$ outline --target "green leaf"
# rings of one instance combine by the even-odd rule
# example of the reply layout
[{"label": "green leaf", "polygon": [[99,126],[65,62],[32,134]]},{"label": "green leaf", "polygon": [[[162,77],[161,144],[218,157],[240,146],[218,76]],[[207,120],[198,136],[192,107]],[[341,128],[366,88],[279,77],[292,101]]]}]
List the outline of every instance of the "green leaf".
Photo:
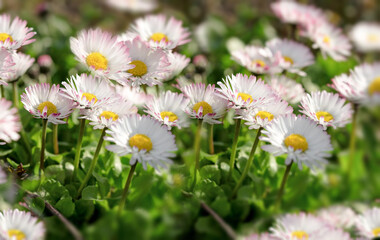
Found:
[{"label": "green leaf", "polygon": [[200,233],[210,234],[211,235],[221,237],[220,239],[225,239],[222,237],[225,237],[223,233],[225,233],[224,232],[211,216],[206,216],[208,217],[199,217],[195,225],[195,229]]},{"label": "green leaf", "polygon": [[217,197],[215,201],[211,204],[212,209],[216,212],[222,217],[229,215],[231,208],[230,204],[227,198],[228,197]]},{"label": "green leaf", "polygon": [[61,212],[64,216],[69,217],[74,213],[75,208],[75,204],[73,202],[71,197],[67,197],[69,198],[64,198],[58,201],[56,205],[54,206],[58,209],[57,210]]},{"label": "green leaf", "polygon": [[97,180],[98,184],[99,192],[102,198],[105,198],[109,192],[110,191],[110,187],[109,180],[107,178],[103,177],[98,174],[94,172],[93,175]]},{"label": "green leaf", "polygon": [[82,194],[82,199],[85,200],[98,200],[97,193],[98,195],[98,188],[94,185],[90,186],[87,186],[87,187],[83,189]]},{"label": "green leaf", "polygon": [[45,176],[48,178],[52,178],[57,180],[62,184],[64,183],[65,175],[64,169],[63,169],[61,165],[49,165],[45,170]]},{"label": "green leaf", "polygon": [[204,179],[209,179],[219,184],[221,178],[221,174],[220,171],[216,165],[206,165],[200,169],[200,176]]},{"label": "green leaf", "polygon": [[33,198],[29,204],[29,206],[33,211],[34,212],[38,214],[38,215],[42,215],[43,212],[45,208],[45,203],[43,199],[38,197],[37,198]]}]

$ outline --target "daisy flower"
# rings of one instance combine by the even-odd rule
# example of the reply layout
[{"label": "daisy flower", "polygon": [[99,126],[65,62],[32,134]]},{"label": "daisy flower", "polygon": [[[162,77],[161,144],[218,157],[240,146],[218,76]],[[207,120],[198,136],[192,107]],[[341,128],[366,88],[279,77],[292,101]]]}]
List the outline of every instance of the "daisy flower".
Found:
[{"label": "daisy flower", "polygon": [[120,119],[109,127],[111,128],[105,132],[111,136],[106,136],[104,139],[115,144],[106,146],[108,150],[122,156],[128,154],[132,154],[130,162],[130,165],[134,165],[135,163],[140,162],[146,170],[148,164],[157,169],[160,167],[165,168],[173,162],[169,159],[175,156],[173,152],[177,150],[175,141],[175,137],[166,127],[161,125],[161,123],[148,116],[142,116],[135,114]]},{"label": "daisy flower", "polygon": [[18,113],[18,110],[15,108],[11,108],[12,104],[12,102],[8,101],[4,98],[1,98],[0,101],[0,145],[5,143],[4,142],[10,143],[12,141],[17,141],[20,137],[19,133],[21,130],[21,125]]},{"label": "daisy flower", "polygon": [[136,114],[138,109],[131,102],[125,101],[120,97],[112,104],[102,105],[101,107],[91,110],[87,110],[83,111],[84,118],[90,120],[90,125],[94,125],[94,129],[98,129],[109,128],[113,124],[120,118],[124,117],[131,114]]},{"label": "daisy flower", "polygon": [[188,118],[185,112],[188,105],[189,101],[183,94],[174,93],[170,91],[168,91],[162,94],[158,98],[154,98],[146,104],[145,108],[146,108],[145,112],[163,124],[167,126],[169,130],[173,127],[178,127],[179,129],[183,127],[187,127],[189,124]]},{"label": "daisy flower", "polygon": [[116,91],[121,97],[127,101],[131,102],[134,105],[138,107],[142,107],[143,106],[149,101],[153,98],[153,96],[145,93],[138,88],[135,88],[131,86],[116,86]]},{"label": "daisy flower", "polygon": [[319,48],[321,51],[323,56],[329,55],[333,59],[336,61],[343,61],[350,55],[351,45],[347,37],[343,35],[342,30],[330,24],[316,25],[308,30],[308,35],[314,43],[312,48]]},{"label": "daisy flower", "polygon": [[7,181],[7,177],[5,173],[1,167],[0,168],[0,185],[6,183]]},{"label": "daisy flower", "polygon": [[165,53],[160,49],[151,49],[145,42],[141,41],[139,37],[137,37],[131,41],[125,41],[124,43],[128,50],[132,62],[130,63],[134,67],[126,71],[132,75],[129,78],[131,85],[135,87],[139,86],[143,84],[150,86],[161,84],[162,81],[160,77],[163,73],[168,71],[166,68],[169,64]]},{"label": "daisy flower", "polygon": [[224,98],[229,102],[228,106],[231,108],[238,109],[253,108],[257,106],[271,101],[276,97],[274,93],[271,88],[260,79],[257,79],[254,75],[249,76],[241,74],[234,75],[228,76],[221,82],[216,83],[222,88],[216,90],[220,97]]},{"label": "daisy flower", "polygon": [[168,72],[164,73],[162,79],[163,77],[163,81],[167,81],[172,79],[180,74],[183,70],[190,62],[190,58],[188,58],[184,55],[175,52],[171,52],[167,54],[168,60],[170,64],[168,67]]},{"label": "daisy flower", "polygon": [[11,23],[11,16],[3,13],[0,17],[0,48],[11,50],[18,50],[21,46],[28,45],[36,40],[31,38],[36,34],[36,32],[32,32],[33,28],[27,28],[27,22],[17,17],[15,17]]},{"label": "daisy flower", "polygon": [[304,14],[304,6],[294,1],[276,1],[270,5],[271,8],[274,13],[281,21],[285,23],[298,24],[300,20],[301,15]]},{"label": "daisy flower", "polygon": [[260,74],[273,73],[279,73],[281,70],[275,62],[275,58],[270,50],[271,49],[254,46],[246,46],[244,49],[236,50],[231,53],[232,59],[242,66],[246,68],[250,71],[254,73]]},{"label": "daisy flower", "polygon": [[0,233],[1,239],[8,240],[22,239],[33,240],[39,240],[44,239],[45,232],[45,228],[43,223],[38,221],[38,219],[30,214],[30,212],[26,212],[17,209],[13,210],[7,210],[0,213]]},{"label": "daisy flower", "polygon": [[25,93],[22,94],[21,99],[22,103],[24,104],[24,108],[32,114],[36,118],[46,119],[50,122],[54,124],[65,124],[66,122],[62,120],[70,115],[73,110],[75,106],[73,101],[66,98],[60,95],[60,89],[59,85],[53,84],[50,88],[50,84],[46,83],[42,83],[40,84],[36,84],[25,89]]},{"label": "daisy flower", "polygon": [[275,93],[283,99],[291,104],[295,104],[299,102],[303,97],[305,95],[305,91],[302,85],[291,79],[284,76],[272,76],[268,81],[268,85],[272,88]]},{"label": "daisy flower", "polygon": [[77,38],[70,37],[70,44],[72,52],[75,54],[77,60],[87,66],[88,69],[96,75],[103,78],[115,80],[119,83],[123,85],[127,84],[127,79],[131,74],[126,71],[134,67],[129,64],[130,60],[127,47],[122,43],[117,41],[117,37],[113,37],[110,33],[97,29],[91,29],[89,30],[84,30],[80,32]]},{"label": "daisy flower", "polygon": [[150,12],[157,8],[157,1],[155,0],[137,0],[139,1],[133,0],[106,0],[106,4],[118,10],[135,13],[143,13]]},{"label": "daisy flower", "polygon": [[343,96],[349,100],[357,104],[371,105],[372,104],[380,104],[380,62],[371,64],[363,64],[354,68],[351,72],[351,75],[343,74],[334,78],[332,81],[333,83],[332,87],[336,90]]},{"label": "daisy flower", "polygon": [[308,239],[313,240],[321,240],[319,239],[328,240],[352,240],[349,233],[346,232],[341,229],[337,228],[328,228],[320,231],[314,236],[311,238]]},{"label": "daisy flower", "polygon": [[297,163],[299,168],[302,169],[302,163],[312,169],[315,167],[321,167],[327,163],[326,158],[330,156],[329,151],[333,150],[330,139],[330,136],[324,131],[322,127],[317,125],[314,121],[304,116],[286,115],[274,119],[271,124],[265,126],[262,132],[264,136],[260,137],[260,140],[269,143],[268,145],[263,145],[262,149],[273,154],[275,156],[287,154],[287,157],[285,162],[287,166],[293,162]]},{"label": "daisy flower", "polygon": [[142,18],[137,19],[131,26],[129,30],[126,35],[127,39],[133,36],[140,36],[144,42],[148,42],[149,46],[156,48],[160,48],[165,50],[169,50],[173,49],[178,46],[182,45],[190,41],[189,37],[190,33],[187,29],[182,27],[182,21],[177,20],[173,17],[168,18],[164,15],[149,15]]},{"label": "daisy flower", "polygon": [[183,87],[182,92],[191,100],[185,112],[192,118],[201,119],[210,124],[217,124],[222,123],[218,120],[222,117],[226,111],[227,101],[220,97],[215,91],[215,85],[206,85],[202,83],[196,83],[198,84],[193,84]]},{"label": "daisy flower", "polygon": [[287,214],[276,219],[275,226],[270,228],[272,235],[279,238],[283,240],[293,240],[297,239],[301,240],[314,239],[313,237],[319,232],[329,227],[320,219],[310,214],[305,213],[301,213],[297,214]]},{"label": "daisy flower", "polygon": [[249,126],[249,129],[259,129],[260,127],[264,127],[272,121],[272,120],[277,118],[277,117],[293,113],[293,107],[289,106],[287,102],[279,98],[277,99],[262,105],[257,106],[256,108],[240,110],[237,110],[237,114],[241,119],[245,120],[245,124]]},{"label": "daisy flower", "polygon": [[66,88],[62,88],[60,92],[62,96],[73,101],[77,103],[77,107],[81,109],[90,109],[100,107],[105,104],[111,103],[114,99],[115,93],[115,89],[109,85],[107,81],[91,76],[92,75],[80,74],[82,75],[71,76],[70,79],[67,79],[67,82],[62,82],[62,85]]},{"label": "daisy flower", "polygon": [[2,49],[0,49],[0,85],[8,85],[6,81],[2,80],[4,78],[10,74],[12,74],[14,70],[12,68],[15,64],[12,59],[11,55],[8,50]]},{"label": "daisy flower", "polygon": [[380,208],[376,207],[373,208],[366,211],[356,219],[356,226],[360,235],[367,238],[372,239],[377,238],[375,237],[380,237]]},{"label": "daisy flower", "polygon": [[10,66],[10,71],[2,75],[2,79],[8,82],[12,82],[17,80],[23,75],[24,75],[27,70],[31,67],[35,60],[36,59],[32,58],[28,55],[24,54],[20,52],[14,52],[11,56],[13,61],[15,65],[14,64],[11,68]]},{"label": "daisy flower", "polygon": [[309,48],[302,44],[291,40],[285,39],[274,39],[266,43],[266,45],[272,52],[274,56],[278,59],[279,65],[281,68],[287,71],[298,74],[302,76],[306,76],[306,73],[301,70],[301,69],[314,63],[314,57],[311,52]]},{"label": "daisy flower", "polygon": [[357,217],[356,213],[350,208],[342,205],[335,205],[337,206],[333,206],[323,209],[319,210],[317,214],[321,219],[328,223],[328,224],[337,228],[341,228],[348,229],[355,225],[355,220]]},{"label": "daisy flower", "polygon": [[334,129],[338,127],[343,127],[351,121],[352,109],[350,104],[345,104],[346,100],[339,97],[339,94],[335,94],[324,91],[317,91],[307,95],[302,99],[300,104],[301,112],[303,113],[311,119],[322,125],[325,130],[326,130],[328,126],[332,126]]},{"label": "daisy flower", "polygon": [[354,25],[349,34],[349,36],[352,41],[357,49],[361,52],[379,51],[380,49],[380,25],[377,23],[363,22],[361,22]]},{"label": "daisy flower", "polygon": [[248,240],[280,240],[280,238],[278,238],[269,234],[265,233],[261,233],[263,234],[258,235],[260,234],[253,234],[249,236],[243,238],[241,239]]}]

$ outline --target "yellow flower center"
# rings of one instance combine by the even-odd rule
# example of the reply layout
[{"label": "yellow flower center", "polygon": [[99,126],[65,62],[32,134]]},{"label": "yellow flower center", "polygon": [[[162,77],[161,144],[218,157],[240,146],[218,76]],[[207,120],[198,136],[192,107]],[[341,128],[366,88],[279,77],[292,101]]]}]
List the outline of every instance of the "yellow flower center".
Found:
[{"label": "yellow flower center", "polygon": [[378,77],[374,79],[370,85],[368,89],[368,91],[371,96],[376,93],[379,94],[380,92],[380,77]]},{"label": "yellow flower center", "polygon": [[266,65],[266,63],[264,61],[260,60],[253,60],[252,63],[253,65],[257,65],[261,67],[265,67]]},{"label": "yellow flower center", "polygon": [[318,111],[320,112],[316,112],[316,117],[317,115],[318,121],[322,116],[324,117],[324,121],[327,122],[328,122],[334,119],[334,118],[330,113],[323,111]]},{"label": "yellow flower center", "polygon": [[139,150],[140,151],[144,149],[148,152],[151,150],[152,150],[152,144],[151,139],[147,136],[143,134],[136,134],[130,138],[129,141],[129,145],[132,147],[137,147]]},{"label": "yellow flower center", "polygon": [[328,46],[330,44],[331,40],[329,36],[325,35],[323,38],[323,42],[327,44]]},{"label": "yellow flower center", "polygon": [[167,117],[169,117],[169,122],[173,122],[178,119],[178,117],[175,113],[168,111],[164,111],[160,113],[161,117],[163,120]]},{"label": "yellow flower center", "polygon": [[203,109],[203,115],[204,115],[208,114],[213,113],[213,110],[211,105],[204,101],[202,101],[197,103],[193,106],[193,110],[196,112],[198,112],[200,107],[204,108]]},{"label": "yellow flower center", "polygon": [[248,100],[249,99],[250,99],[250,103],[252,103],[253,99],[251,95],[244,93],[238,93],[237,98],[238,100],[240,96],[240,98],[244,101],[247,102]]},{"label": "yellow flower center", "polygon": [[376,236],[374,237],[380,236],[380,227],[373,229],[373,231],[372,231],[374,236]]},{"label": "yellow flower center", "polygon": [[140,77],[146,74],[148,69],[147,68],[146,64],[144,62],[137,60],[135,60],[131,62],[131,65],[135,65],[136,66],[132,69],[127,70],[127,72],[132,74],[133,76]]},{"label": "yellow flower center", "polygon": [[165,42],[168,42],[169,41],[168,37],[164,34],[159,32],[152,34],[150,38],[150,39],[154,41],[159,42],[164,39]]},{"label": "yellow flower center", "polygon": [[373,43],[377,43],[379,40],[379,36],[375,34],[368,34],[367,38],[368,42]]},{"label": "yellow flower center", "polygon": [[265,119],[269,119],[267,120],[272,121],[274,119],[274,115],[266,111],[259,111],[256,115],[255,117],[257,117],[255,118],[259,117],[264,120]]},{"label": "yellow flower center", "polygon": [[9,42],[13,42],[13,39],[9,34],[5,33],[0,33],[0,41],[3,42],[4,42],[8,39],[11,41]]},{"label": "yellow flower center", "polygon": [[13,239],[18,240],[25,240],[26,238],[25,234],[21,231],[16,229],[10,229],[9,231],[8,229],[8,234],[9,238],[13,240]]},{"label": "yellow flower center", "polygon": [[108,61],[105,56],[98,52],[93,52],[86,57],[86,61],[87,65],[92,67],[96,69],[94,70],[99,70],[99,69],[103,70],[107,69],[108,65]]},{"label": "yellow flower center", "polygon": [[294,64],[294,63],[293,59],[287,56],[283,56],[283,58],[284,60],[292,65]]},{"label": "yellow flower center", "polygon": [[95,100],[94,99],[95,104],[98,100],[97,98],[94,94],[88,93],[83,93],[81,98],[83,99],[84,97],[88,100],[87,101],[91,102],[94,98]]},{"label": "yellow flower center", "polygon": [[301,135],[297,134],[292,134],[285,138],[284,142],[287,147],[291,146],[295,150],[302,150],[303,152],[307,150],[308,148],[308,143],[306,139],[306,138]]},{"label": "yellow flower center", "polygon": [[116,121],[118,119],[118,115],[116,113],[109,111],[104,111],[100,114],[99,118],[104,117],[107,119],[111,119],[111,117],[113,121]]},{"label": "yellow flower center", "polygon": [[44,108],[47,107],[47,116],[48,116],[53,113],[58,113],[57,108],[52,102],[48,101],[44,102],[40,104],[39,105],[37,109],[42,113],[43,113]]},{"label": "yellow flower center", "polygon": [[303,240],[308,240],[309,237],[307,233],[303,231],[294,231],[293,233],[292,231],[291,239],[294,240],[292,239],[296,240],[294,239]]}]

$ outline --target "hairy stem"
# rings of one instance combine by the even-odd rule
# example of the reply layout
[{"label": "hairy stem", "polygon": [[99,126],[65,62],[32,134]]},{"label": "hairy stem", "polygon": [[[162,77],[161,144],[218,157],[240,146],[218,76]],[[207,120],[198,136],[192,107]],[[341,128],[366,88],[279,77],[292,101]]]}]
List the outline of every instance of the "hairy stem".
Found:
[{"label": "hairy stem", "polygon": [[203,120],[202,119],[198,119],[198,124],[196,133],[195,138],[194,146],[195,152],[195,159],[194,174],[194,178],[193,183],[191,187],[191,190],[193,190],[196,184],[197,178],[197,173],[199,168],[200,154],[201,133],[201,132]]},{"label": "hairy stem", "polygon": [[213,128],[214,128],[214,124],[210,124],[209,129],[209,152],[210,154],[214,154],[215,153],[214,148],[214,135],[213,137],[214,133]]},{"label": "hairy stem", "polygon": [[58,138],[58,124],[53,124],[53,140],[54,154],[57,154],[55,155],[59,154]]},{"label": "hairy stem", "polygon": [[132,165],[130,170],[128,176],[123,192],[121,200],[119,204],[118,214],[120,215],[124,209],[125,204],[128,193],[130,187],[134,172],[136,168],[137,162],[133,165]]},{"label": "hairy stem", "polygon": [[48,120],[47,119],[43,119],[42,122],[42,129],[41,144],[40,161],[40,169],[39,174],[41,177],[41,171],[45,170],[44,169],[45,150],[46,140],[46,133]]},{"label": "hairy stem", "polygon": [[282,179],[281,185],[278,193],[275,206],[277,211],[279,208],[280,210],[283,195],[285,188],[286,183],[293,163],[293,161],[288,165],[287,166],[284,175]]},{"label": "hairy stem", "polygon": [[72,177],[72,179],[76,176],[79,166],[80,155],[81,153],[82,142],[85,130],[86,119],[81,119],[80,122],[80,127],[79,136],[77,141],[75,157],[74,162],[74,169]]},{"label": "hairy stem", "polygon": [[236,156],[237,145],[240,132],[241,126],[241,119],[236,119],[235,122],[235,130],[234,137],[232,145],[230,160],[230,164],[229,162],[230,167],[228,177],[229,180],[231,176],[234,169],[235,162]]}]

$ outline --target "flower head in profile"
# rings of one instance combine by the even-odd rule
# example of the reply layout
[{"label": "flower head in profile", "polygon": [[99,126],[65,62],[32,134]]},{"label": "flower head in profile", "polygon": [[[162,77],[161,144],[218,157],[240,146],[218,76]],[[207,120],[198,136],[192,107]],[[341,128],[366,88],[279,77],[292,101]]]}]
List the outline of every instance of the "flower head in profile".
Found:
[{"label": "flower head in profile", "polygon": [[125,41],[124,43],[128,50],[131,61],[130,65],[134,67],[126,71],[132,75],[129,76],[130,84],[134,87],[136,87],[144,84],[150,86],[161,84],[162,80],[162,75],[168,71],[169,62],[168,62],[166,54],[160,49],[153,49],[148,46],[145,42],[141,41],[139,37],[137,37],[130,41]]},{"label": "flower head in profile", "polygon": [[12,102],[8,101],[4,98],[1,98],[0,101],[0,145],[5,143],[3,142],[9,143],[13,141],[17,141],[20,137],[19,133],[21,130],[21,123],[19,118],[18,111],[16,108],[11,108],[12,104]]},{"label": "flower head in profile", "polygon": [[140,1],[132,0],[106,0],[106,4],[110,5],[109,6],[122,11],[136,13],[143,13],[150,12],[157,8],[157,1],[155,0],[138,0]]},{"label": "flower head in profile", "polygon": [[379,51],[380,49],[380,24],[376,23],[368,22],[360,22],[356,24],[355,24],[353,28],[351,30],[349,34],[350,39],[352,40],[357,50],[361,52]]},{"label": "flower head in profile", "polygon": [[110,33],[97,29],[90,29],[88,30],[84,30],[80,32],[77,38],[70,37],[70,46],[72,51],[75,55],[77,60],[83,64],[93,73],[97,76],[107,79],[112,79],[123,85],[124,85],[128,82],[128,78],[131,74],[126,71],[134,67],[130,65],[130,60],[127,47],[122,42],[118,42],[117,37],[112,36]]},{"label": "flower head in profile", "polygon": [[111,104],[106,104],[92,110],[86,110],[82,111],[83,117],[90,120],[90,125],[94,125],[94,129],[98,129],[109,128],[113,124],[120,118],[124,117],[131,114],[136,114],[138,109],[131,103],[121,98],[120,96],[118,97],[115,96],[116,100]]},{"label": "flower head in profile", "polygon": [[45,228],[43,223],[38,221],[38,219],[30,214],[30,212],[26,212],[16,209],[14,210],[7,210],[0,213],[0,238],[6,240],[24,239],[31,240],[39,240],[44,239],[45,232]]},{"label": "flower head in profile", "polygon": [[163,73],[163,75],[162,77],[163,81],[167,81],[172,79],[180,74],[186,66],[190,63],[190,59],[188,58],[184,55],[174,52],[169,52],[167,55],[170,65],[168,67],[168,72]]},{"label": "flower head in profile", "polygon": [[191,84],[182,88],[182,92],[190,99],[186,112],[191,118],[201,119],[210,124],[217,124],[222,123],[218,120],[225,114],[227,106],[227,101],[219,96],[216,92],[214,85],[206,85],[202,83],[198,83],[196,84]]},{"label": "flower head in profile", "polygon": [[314,57],[311,52],[309,48],[302,44],[291,40],[285,39],[274,39],[268,42],[267,42],[266,46],[270,49],[277,60],[276,60],[282,69],[292,73],[296,73],[303,76],[307,74],[301,70],[303,68],[313,64],[314,62]]},{"label": "flower head in profile", "polygon": [[237,110],[236,114],[238,115],[238,118],[245,120],[245,124],[249,126],[249,129],[257,129],[261,127],[264,127],[270,123],[275,119],[281,116],[293,113],[293,108],[285,101],[279,98],[277,98],[267,103],[258,106],[254,108],[247,109]]},{"label": "flower head in profile", "polygon": [[318,240],[313,238],[322,231],[326,229],[331,229],[328,225],[320,219],[310,214],[302,213],[297,214],[287,214],[278,218],[275,223],[274,227],[270,228],[272,235],[281,239],[286,240],[304,240],[313,239]]},{"label": "flower head in profile", "polygon": [[332,87],[340,93],[344,97],[348,100],[357,104],[370,105],[376,105],[380,104],[380,63],[378,62],[371,64],[363,64],[356,67],[352,70],[350,75],[344,74],[336,77],[332,80],[333,84]]},{"label": "flower head in profile", "polygon": [[242,66],[246,68],[250,71],[254,73],[260,74],[273,73],[277,73],[281,72],[281,70],[276,62],[274,56],[270,50],[271,49],[260,47],[255,46],[246,46],[245,48],[233,51],[231,54],[232,55],[232,59]]},{"label": "flower head in profile", "polygon": [[0,17],[1,26],[0,24],[0,48],[11,50],[16,50],[25,45],[28,45],[36,40],[31,38],[37,33],[33,32],[33,28],[27,28],[27,22],[17,17],[15,17],[12,22],[10,15],[2,14]]},{"label": "flower head in profile", "polygon": [[21,97],[21,100],[24,105],[24,108],[32,114],[36,118],[46,119],[49,122],[56,124],[65,124],[66,122],[62,120],[69,116],[75,107],[75,105],[73,101],[64,97],[60,93],[60,89],[59,85],[53,84],[50,88],[50,84],[46,83],[42,83],[40,84],[36,84],[32,86],[27,87]]},{"label": "flower head in profile", "polygon": [[217,89],[219,96],[229,102],[228,106],[235,109],[252,108],[269,102],[275,99],[276,96],[270,87],[266,84],[260,79],[257,79],[254,75],[249,76],[241,74],[234,75],[228,76],[221,82],[217,82],[221,89]]},{"label": "flower head in profile", "polygon": [[348,229],[355,225],[355,220],[357,217],[356,213],[349,207],[348,207],[341,205],[336,205],[326,208],[322,209],[318,211],[317,215],[322,219],[331,225],[337,228],[341,228]]},{"label": "flower head in profile", "polygon": [[312,120],[304,116],[296,116],[292,114],[281,116],[273,120],[272,123],[265,126],[262,132],[264,136],[260,137],[261,141],[269,143],[268,145],[263,145],[262,149],[273,154],[275,157],[284,154],[288,154],[285,163],[288,165],[294,162],[302,169],[302,163],[312,169],[316,167],[322,168],[327,163],[326,158],[330,156],[329,152],[333,150],[331,143],[330,136],[324,131],[322,127],[318,125]]},{"label": "flower head in profile", "polygon": [[101,105],[112,103],[113,100],[115,100],[115,88],[111,87],[108,81],[97,78],[90,75],[84,74],[72,76],[68,80],[67,78],[67,82],[62,82],[63,87],[61,90],[61,95],[77,103],[77,107],[81,109],[90,109],[94,108],[101,107]]},{"label": "flower head in profile", "polygon": [[308,33],[307,33],[310,38],[314,43],[312,48],[318,48],[321,50],[323,57],[329,56],[336,61],[344,61],[351,53],[350,51],[352,47],[348,39],[342,32],[342,30],[330,24],[325,23],[327,24],[317,25],[308,29]]},{"label": "flower head in profile", "polygon": [[177,128],[187,127],[189,124],[188,118],[185,112],[188,105],[189,101],[183,94],[180,94],[169,91],[165,92],[166,93],[161,93],[159,97],[156,97],[147,102],[145,112],[147,113],[160,122],[168,127],[169,131],[173,127],[179,127]]},{"label": "flower head in profile", "polygon": [[145,170],[149,164],[156,169],[163,168],[167,168],[172,162],[171,158],[175,156],[173,152],[177,150],[175,141],[175,137],[167,128],[157,121],[148,116],[142,116],[135,114],[134,115],[130,115],[120,119],[112,125],[110,127],[106,132],[110,136],[106,136],[104,139],[114,144],[106,146],[108,150],[122,156],[129,154],[133,154],[129,164],[133,165],[138,162],[142,164]]},{"label": "flower head in profile", "polygon": [[290,103],[291,104],[295,104],[299,102],[303,97],[305,95],[305,91],[302,85],[291,79],[281,75],[282,76],[272,76],[267,82],[274,92],[284,100]]},{"label": "flower head in profile", "polygon": [[164,15],[160,14],[161,15],[150,15],[137,19],[131,26],[127,33],[123,37],[122,35],[120,39],[127,40],[136,36],[140,36],[142,40],[148,43],[150,47],[156,48],[160,48],[164,50],[169,50],[173,49],[178,46],[182,45],[190,41],[190,33],[187,29],[182,26],[182,21],[177,20],[173,17],[168,18]]},{"label": "flower head in profile", "polygon": [[153,96],[149,94],[144,93],[140,88],[136,88],[131,86],[116,86],[116,92],[125,100],[130,102],[136,106],[138,107],[142,107],[143,106],[149,101],[153,98]]},{"label": "flower head in profile", "polygon": [[325,130],[328,126],[332,126],[334,128],[343,127],[351,121],[352,109],[350,104],[345,104],[346,100],[339,97],[339,94],[335,94],[324,91],[318,91],[306,95],[301,101],[301,106],[300,104],[301,111],[299,111],[303,113],[311,119],[322,125]]},{"label": "flower head in profile", "polygon": [[359,235],[370,239],[373,239],[377,237],[380,237],[380,208],[376,207],[367,210],[362,214],[357,217],[356,222],[356,226],[358,230]]},{"label": "flower head in profile", "polygon": [[24,75],[27,70],[31,67],[35,60],[36,59],[32,58],[28,55],[24,54],[20,52],[15,52],[11,54],[11,55],[14,65],[10,67],[9,71],[7,73],[3,74],[1,78],[6,81],[9,82],[15,81],[23,75]]}]

